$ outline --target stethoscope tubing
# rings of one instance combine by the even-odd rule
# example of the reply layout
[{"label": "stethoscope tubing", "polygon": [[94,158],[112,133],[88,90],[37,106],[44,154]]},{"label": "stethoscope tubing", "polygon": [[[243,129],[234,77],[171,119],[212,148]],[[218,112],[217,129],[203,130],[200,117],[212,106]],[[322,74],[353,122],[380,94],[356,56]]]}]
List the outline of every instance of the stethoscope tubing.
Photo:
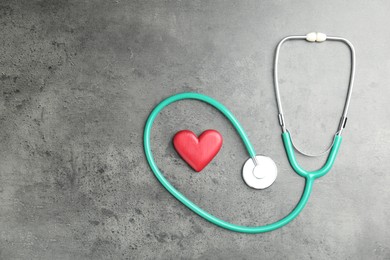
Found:
[{"label": "stethoscope tubing", "polygon": [[169,193],[195,213],[206,220],[218,226],[232,231],[251,234],[268,232],[279,228],[287,224],[297,217],[306,205],[311,193],[315,178],[315,174],[303,172],[300,175],[306,179],[304,190],[299,202],[293,210],[285,217],[273,223],[261,226],[244,226],[233,224],[218,218],[199,207],[180,192],[167,180],[159,169],[153,157],[150,141],[151,131],[155,120],[158,114],[166,107],[174,102],[187,99],[198,100],[206,103],[212,106],[221,112],[233,125],[243,142],[249,154],[252,158],[256,155],[256,153],[245,132],[238,120],[234,116],[225,106],[208,96],[197,93],[180,93],[167,98],[157,105],[150,114],[146,122],[144,133],[144,149],[147,160],[153,172],[157,179]]}]

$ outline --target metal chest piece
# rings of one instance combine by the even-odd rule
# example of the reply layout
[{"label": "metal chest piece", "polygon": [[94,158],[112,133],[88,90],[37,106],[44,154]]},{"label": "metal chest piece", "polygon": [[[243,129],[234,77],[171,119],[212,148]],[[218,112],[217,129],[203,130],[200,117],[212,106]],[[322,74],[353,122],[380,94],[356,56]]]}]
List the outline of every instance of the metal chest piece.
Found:
[{"label": "metal chest piece", "polygon": [[277,169],[276,165],[272,159],[268,157],[264,156],[256,155],[256,166],[254,158],[249,158],[245,163],[243,167],[243,173],[242,171],[244,182],[250,187],[256,189],[263,189],[267,188],[273,184],[276,179],[277,175]]}]

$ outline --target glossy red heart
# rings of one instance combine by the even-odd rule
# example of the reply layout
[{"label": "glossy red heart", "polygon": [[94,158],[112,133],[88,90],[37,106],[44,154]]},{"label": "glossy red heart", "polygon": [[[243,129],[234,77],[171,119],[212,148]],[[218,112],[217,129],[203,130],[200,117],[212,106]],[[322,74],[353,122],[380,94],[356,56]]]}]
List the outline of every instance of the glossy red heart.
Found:
[{"label": "glossy red heart", "polygon": [[183,160],[187,162],[195,171],[199,172],[210,163],[210,161],[214,158],[221,148],[223,140],[221,135],[218,131],[214,130],[207,130],[202,133],[198,138],[192,131],[188,130],[183,130],[176,133],[173,139],[173,143],[176,150]]}]

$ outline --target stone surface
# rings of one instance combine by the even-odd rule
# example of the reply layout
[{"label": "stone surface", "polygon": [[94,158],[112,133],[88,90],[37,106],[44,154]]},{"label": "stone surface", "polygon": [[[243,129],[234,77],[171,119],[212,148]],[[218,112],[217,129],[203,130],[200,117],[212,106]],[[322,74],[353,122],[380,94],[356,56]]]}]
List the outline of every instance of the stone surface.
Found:
[{"label": "stone surface", "polygon": [[[390,58],[388,26],[390,1],[284,1],[126,1],[34,0],[16,1],[0,0],[0,7],[0,210],[0,259],[7,259],[260,259],[390,259],[390,159]],[[289,213],[300,198],[304,182],[289,166],[283,147],[278,123],[272,76],[274,50],[280,38],[292,34],[305,35],[312,30],[345,37],[354,42],[357,52],[356,83],[340,153],[331,172],[316,182],[310,201],[300,216],[290,224],[274,232],[256,235],[233,233],[210,224],[191,212],[167,193],[154,177],[145,159],[142,139],[144,123],[153,107],[165,97],[185,90],[210,95],[230,108],[246,130],[257,152],[272,157],[278,166],[278,178],[270,188],[260,191],[251,189],[242,182],[241,168],[248,156],[232,126],[216,111],[204,104],[195,101],[179,102],[170,106],[159,115],[153,129],[152,144],[156,161],[169,180],[188,197],[218,217],[243,225],[261,225],[275,221]],[[331,42],[318,43],[289,42],[283,47],[280,62],[280,83],[287,124],[298,146],[308,152],[317,152],[326,148],[337,127],[344,101],[349,74],[349,51],[343,44]],[[209,128],[218,130],[224,137],[223,149],[201,173],[194,173],[175,153],[171,141],[175,132],[188,128],[198,134]],[[298,157],[299,161],[309,169],[319,168],[324,160]]]}]

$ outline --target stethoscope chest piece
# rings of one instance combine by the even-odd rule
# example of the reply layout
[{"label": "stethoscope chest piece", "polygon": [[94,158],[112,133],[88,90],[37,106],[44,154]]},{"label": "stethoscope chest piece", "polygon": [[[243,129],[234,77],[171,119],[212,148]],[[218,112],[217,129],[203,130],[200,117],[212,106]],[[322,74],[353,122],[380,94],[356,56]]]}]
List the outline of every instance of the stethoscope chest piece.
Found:
[{"label": "stethoscope chest piece", "polygon": [[268,157],[264,156],[256,155],[256,166],[253,158],[249,158],[244,164],[242,174],[244,182],[250,187],[256,189],[263,189],[267,188],[273,184],[276,179],[277,175],[277,169],[276,165],[272,159]]}]

